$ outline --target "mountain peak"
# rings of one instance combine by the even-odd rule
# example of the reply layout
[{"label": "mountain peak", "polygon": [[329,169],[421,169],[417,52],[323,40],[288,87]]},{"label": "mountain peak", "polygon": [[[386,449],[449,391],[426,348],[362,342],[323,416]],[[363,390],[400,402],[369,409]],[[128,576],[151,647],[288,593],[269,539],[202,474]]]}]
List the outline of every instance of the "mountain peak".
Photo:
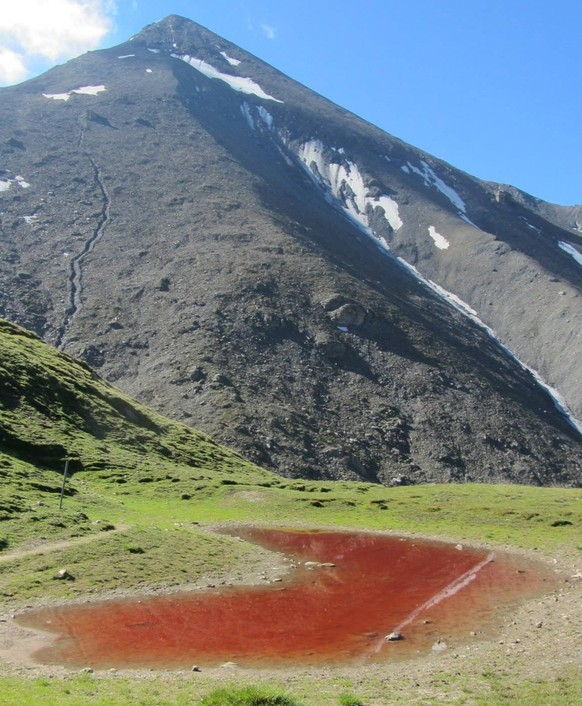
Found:
[{"label": "mountain peak", "polygon": [[174,14],[171,14],[162,19],[145,26],[135,37],[139,37],[142,35],[151,33],[152,31],[161,32],[161,33],[196,29],[199,28],[206,29],[189,18]]},{"label": "mountain peak", "polygon": [[143,43],[152,48],[171,52],[188,53],[206,46],[218,44],[227,44],[222,38],[201,25],[185,17],[173,14],[147,26],[140,32],[132,38],[132,43]]}]

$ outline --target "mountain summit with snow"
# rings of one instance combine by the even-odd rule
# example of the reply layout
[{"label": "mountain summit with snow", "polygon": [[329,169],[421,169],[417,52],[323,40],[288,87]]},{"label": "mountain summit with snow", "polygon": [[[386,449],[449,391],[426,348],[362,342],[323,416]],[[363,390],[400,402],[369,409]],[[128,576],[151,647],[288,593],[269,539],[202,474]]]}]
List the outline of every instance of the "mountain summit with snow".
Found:
[{"label": "mountain summit with snow", "polygon": [[582,484],[582,305],[582,208],[549,205],[512,187],[483,182],[399,140],[309,90],[238,47],[185,18],[170,15],[119,46],[84,55],[18,86],[0,89],[0,315],[28,327],[64,351],[85,360],[111,382],[158,410],[205,430],[249,458],[288,476],[404,483],[432,481],[478,481],[576,485]]}]

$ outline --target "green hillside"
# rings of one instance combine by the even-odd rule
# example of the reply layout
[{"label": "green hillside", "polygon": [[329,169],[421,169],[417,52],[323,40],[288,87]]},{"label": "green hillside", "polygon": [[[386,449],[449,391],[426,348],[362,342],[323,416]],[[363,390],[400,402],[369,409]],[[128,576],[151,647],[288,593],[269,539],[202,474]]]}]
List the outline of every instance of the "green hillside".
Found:
[{"label": "green hillside", "polygon": [[[148,411],[103,381],[87,367],[57,352],[23,329],[0,320],[0,615],[8,615],[28,604],[79,599],[115,593],[256,580],[274,567],[271,553],[236,539],[208,531],[217,524],[248,522],[283,525],[335,526],[398,531],[533,550],[562,565],[575,566],[582,558],[582,506],[580,489],[461,485],[433,485],[390,488],[361,483],[287,480],[257,467],[198,432]],[[209,692],[224,679],[204,675],[194,685],[168,673],[151,677],[147,685],[128,676],[63,676],[51,681],[30,671],[26,676],[0,660],[0,692],[5,703],[88,704],[186,704]],[[524,694],[545,694],[545,703],[574,704],[582,686],[563,649],[564,664],[537,665],[542,685],[530,683],[526,656],[522,672],[485,676],[498,658],[494,652],[476,662],[462,679],[451,667],[438,666],[427,693],[450,695],[449,703],[466,703],[452,698],[466,688],[482,700],[471,703],[523,703]],[[306,706],[339,704],[340,695],[352,690],[365,695],[369,704],[400,703],[385,696],[386,676],[371,672],[365,680],[346,670],[322,680],[317,674],[261,675],[259,679],[277,690],[290,688]],[[58,506],[64,460],[71,464],[61,511]],[[407,703],[417,703],[412,676],[401,682],[408,691]],[[62,568],[75,580],[54,580]],[[234,681],[253,684],[252,673]],[[317,687],[319,701],[311,697]]]},{"label": "green hillside", "polygon": [[89,367],[58,352],[24,329],[0,319],[0,429],[3,454],[46,470],[61,472],[64,459],[72,459],[71,470],[96,472],[105,469],[120,471],[150,470],[166,463],[187,465],[193,468],[211,468],[226,475],[234,473],[257,480],[269,475],[242,460],[239,456],[217,445],[205,435],[168,420],[142,407],[100,379]]},{"label": "green hillside", "polygon": [[[159,493],[171,488],[176,499],[190,491],[203,495],[209,487],[234,482],[256,484],[272,481],[272,475],[246,462],[234,453],[216,444],[205,435],[163,418],[142,407],[103,381],[85,365],[59,353],[25,330],[5,321],[0,321],[0,519],[1,547],[13,547],[26,540],[54,539],[85,534],[103,528],[95,522],[109,507],[86,488],[86,482],[103,483],[122,495],[124,484],[131,483],[136,489],[148,482],[155,482]],[[71,460],[62,511],[55,520],[65,459]]]}]

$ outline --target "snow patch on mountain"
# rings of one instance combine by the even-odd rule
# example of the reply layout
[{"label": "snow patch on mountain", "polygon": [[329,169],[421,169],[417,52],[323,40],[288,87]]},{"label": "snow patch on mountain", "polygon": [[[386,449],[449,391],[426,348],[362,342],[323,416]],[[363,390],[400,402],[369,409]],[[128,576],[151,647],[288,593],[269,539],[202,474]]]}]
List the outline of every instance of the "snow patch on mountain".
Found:
[{"label": "snow patch on mountain", "polygon": [[73,89],[71,92],[75,94],[90,95],[96,95],[101,92],[106,90],[105,85],[99,85],[97,86],[85,86],[77,89]]},{"label": "snow patch on mountain", "polygon": [[251,113],[251,109],[248,103],[246,101],[241,104],[240,109],[242,114],[246,120],[252,130],[256,130],[253,117]]},{"label": "snow patch on mountain", "polygon": [[257,130],[261,122],[268,130],[273,131],[273,116],[262,106],[253,106],[244,100],[240,107],[241,112],[252,130]]},{"label": "snow patch on mountain", "polygon": [[466,206],[464,201],[457,192],[443,181],[425,161],[421,160],[421,169],[408,162],[407,164],[408,168],[423,179],[425,186],[435,188],[443,194],[452,204],[456,209],[462,213],[466,213]]},{"label": "snow patch on mountain", "polygon": [[540,231],[540,229],[535,226],[528,221],[528,219],[522,216],[520,216],[520,219],[525,222],[528,227],[533,230],[539,233]]},{"label": "snow patch on mountain", "polygon": [[400,217],[398,204],[395,200],[387,196],[382,196],[374,199],[367,199],[368,204],[370,204],[374,207],[377,205],[381,206],[390,225],[395,231],[402,227],[403,223]]},{"label": "snow patch on mountain", "polygon": [[435,246],[439,249],[444,250],[448,249],[451,243],[443,236],[437,232],[435,227],[431,225],[427,228],[430,236],[434,242]]},{"label": "snow patch on mountain", "polygon": [[154,48],[148,48],[148,51],[155,54],[160,54],[161,52],[161,50]]},{"label": "snow patch on mountain", "polygon": [[68,101],[71,96],[71,92],[66,92],[68,93],[52,94],[48,94],[42,93],[43,97],[51,99],[56,100]]},{"label": "snow patch on mountain", "polygon": [[562,250],[570,255],[578,264],[582,266],[582,253],[570,244],[563,241],[559,241],[558,245]]},{"label": "snow patch on mountain", "polygon": [[101,92],[106,90],[105,85],[92,86],[90,85],[74,89],[65,93],[51,94],[42,93],[43,97],[56,100],[68,101],[72,94],[86,95],[90,95],[94,96]]},{"label": "snow patch on mountain", "polygon": [[32,225],[36,222],[38,221],[38,217],[35,213],[34,215],[24,216],[22,216],[22,218],[28,225]]},{"label": "snow patch on mountain", "polygon": [[379,206],[383,210],[385,219],[394,231],[398,230],[403,224],[399,214],[399,208],[397,202],[388,196],[371,196],[357,165],[342,157],[340,161],[328,161],[325,153],[330,151],[343,155],[339,150],[328,150],[320,140],[311,140],[300,145],[297,151],[297,155],[313,180],[341,205],[342,209],[353,219],[368,229],[370,228],[370,217]]},{"label": "snow patch on mountain", "polygon": [[396,260],[418,280],[445,300],[457,310],[462,313],[488,332],[492,337],[498,340],[493,331],[481,321],[476,311],[456,295],[450,292],[426,277],[413,265],[409,263],[401,257],[397,256]]},{"label": "snow patch on mountain", "polygon": [[242,63],[241,60],[236,59],[229,56],[227,54],[225,51],[220,52],[220,53],[230,65],[234,66],[238,66]]},{"label": "snow patch on mountain", "polygon": [[479,227],[469,219],[466,214],[466,204],[462,198],[455,189],[450,186],[434,172],[434,171],[424,160],[420,160],[420,168],[409,162],[405,165],[401,165],[401,170],[408,174],[413,173],[422,178],[426,187],[435,189],[444,195],[457,210],[460,217],[475,229]]},{"label": "snow patch on mountain", "polygon": [[129,55],[124,55],[118,56],[118,59],[124,59],[128,58],[135,57],[135,54],[127,54]]},{"label": "snow patch on mountain", "polygon": [[17,175],[13,178],[7,177],[0,179],[0,192],[8,191],[13,183],[17,183],[20,187],[25,189],[31,186],[21,175]]},{"label": "snow patch on mountain", "polygon": [[268,94],[254,81],[250,78],[240,77],[222,73],[210,64],[200,59],[187,55],[170,54],[172,57],[182,60],[207,77],[213,79],[217,79],[223,81],[234,90],[266,100],[271,100],[280,103],[284,102]]},{"label": "snow patch on mountain", "polygon": [[262,105],[257,108],[259,116],[268,129],[271,130],[273,129],[273,117]]},{"label": "snow patch on mountain", "polygon": [[460,218],[474,228],[479,229],[479,227],[464,214],[459,214]]}]

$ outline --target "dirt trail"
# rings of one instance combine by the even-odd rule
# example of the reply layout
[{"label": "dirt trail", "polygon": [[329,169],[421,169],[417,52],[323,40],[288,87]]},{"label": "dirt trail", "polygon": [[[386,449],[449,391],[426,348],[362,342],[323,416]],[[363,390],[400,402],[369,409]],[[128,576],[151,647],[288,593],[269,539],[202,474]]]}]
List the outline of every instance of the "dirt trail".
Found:
[{"label": "dirt trail", "polygon": [[[76,538],[50,543],[48,543],[26,549],[16,550],[11,552],[0,554],[0,563],[5,563],[30,556],[39,555],[69,548],[75,546],[87,544],[103,538],[104,533],[96,533],[83,537]],[[127,525],[121,525],[105,533],[107,536],[127,531],[130,527]]]}]

